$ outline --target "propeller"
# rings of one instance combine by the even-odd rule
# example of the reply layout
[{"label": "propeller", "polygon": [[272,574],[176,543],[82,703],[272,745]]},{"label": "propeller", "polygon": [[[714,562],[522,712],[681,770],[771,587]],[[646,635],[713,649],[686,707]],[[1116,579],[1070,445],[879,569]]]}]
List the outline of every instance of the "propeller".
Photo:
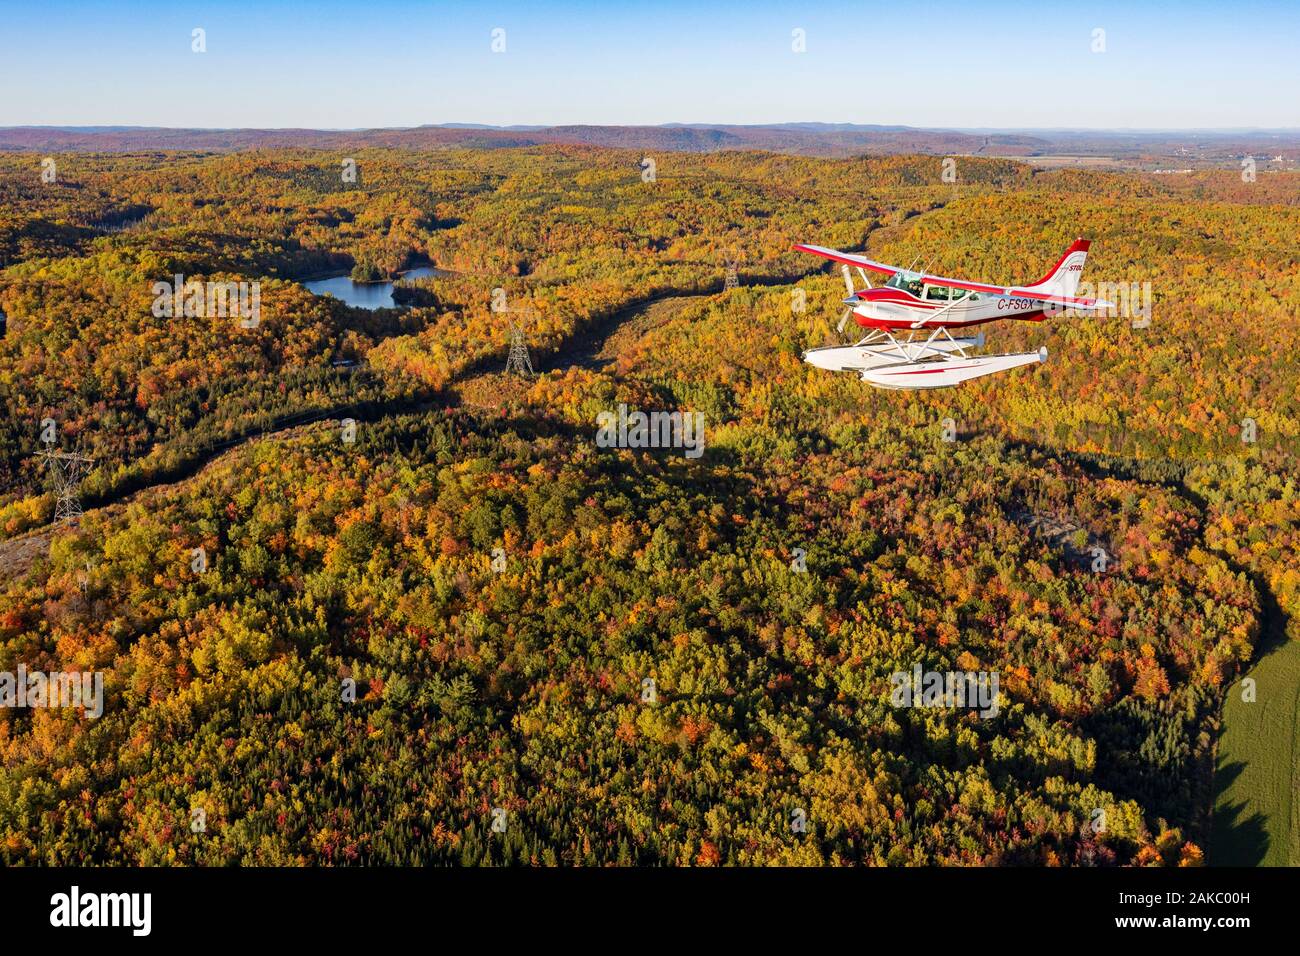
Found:
[{"label": "propeller", "polygon": [[836,328],[837,333],[842,334],[849,318],[853,312],[853,304],[855,291],[849,267],[847,264],[841,266],[842,273],[849,296],[844,302],[848,306],[843,313]]}]

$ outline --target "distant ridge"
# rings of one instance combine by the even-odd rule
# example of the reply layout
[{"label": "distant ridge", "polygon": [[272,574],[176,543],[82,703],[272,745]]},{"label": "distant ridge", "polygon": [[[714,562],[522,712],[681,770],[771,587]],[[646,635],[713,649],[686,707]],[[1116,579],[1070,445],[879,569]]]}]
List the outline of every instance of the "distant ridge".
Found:
[{"label": "distant ridge", "polygon": [[1147,152],[1166,154],[1184,149],[1226,157],[1254,152],[1285,155],[1290,160],[1300,159],[1300,130],[1149,131],[1027,130],[954,130],[840,123],[792,122],[766,125],[670,124],[658,126],[614,126],[586,125],[502,127],[469,123],[453,123],[404,128],[341,130],[305,129],[193,129],[120,126],[24,126],[0,128],[0,151],[106,151],[168,150],[229,151],[267,147],[334,148],[378,147],[433,148],[445,147],[504,148],[558,143],[644,150],[707,152],[726,150],[758,150],[823,157],[899,153],[966,154],[1013,157],[1028,157],[1053,154],[1137,156]]}]

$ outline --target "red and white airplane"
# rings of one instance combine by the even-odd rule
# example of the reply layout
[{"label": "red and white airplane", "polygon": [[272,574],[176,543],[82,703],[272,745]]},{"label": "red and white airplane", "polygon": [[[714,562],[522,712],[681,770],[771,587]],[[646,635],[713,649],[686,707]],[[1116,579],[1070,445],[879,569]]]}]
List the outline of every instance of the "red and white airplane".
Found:
[{"label": "red and white airplane", "polygon": [[[1016,367],[1047,361],[1047,347],[1031,353],[992,355],[970,353],[985,344],[983,335],[954,338],[949,329],[962,330],[1005,319],[1036,322],[1065,310],[1098,311],[1114,308],[1111,303],[1076,295],[1090,240],[1077,239],[1041,281],[1025,286],[996,285],[917,273],[825,247],[800,244],[793,248],[841,263],[849,296],[843,300],[847,308],[837,328],[842,331],[850,315],[870,334],[853,345],[813,348],[802,354],[806,362],[832,371],[853,370],[873,386],[892,389],[920,389],[944,387]],[[867,288],[855,291],[848,266],[855,266]],[[891,277],[880,287],[872,287],[867,270]]]}]

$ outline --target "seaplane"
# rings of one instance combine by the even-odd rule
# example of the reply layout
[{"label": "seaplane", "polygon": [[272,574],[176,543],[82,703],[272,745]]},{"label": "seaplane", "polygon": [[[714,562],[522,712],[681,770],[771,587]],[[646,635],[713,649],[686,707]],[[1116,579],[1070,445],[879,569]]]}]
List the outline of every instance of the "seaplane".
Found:
[{"label": "seaplane", "polygon": [[[850,315],[868,334],[855,344],[817,347],[803,353],[803,359],[814,366],[833,371],[857,371],[863,381],[880,388],[910,390],[940,388],[1015,368],[1045,362],[1048,354],[1045,345],[1036,352],[992,355],[975,352],[985,346],[983,330],[972,336],[968,330],[999,320],[1038,321],[1064,311],[1091,312],[1115,308],[1111,302],[1075,296],[1091,241],[1077,238],[1044,277],[1033,284],[1018,286],[991,284],[938,276],[877,262],[862,256],[816,245],[797,244],[794,249],[840,263],[849,294],[837,330],[842,333]],[[889,276],[884,283],[873,288],[868,272]],[[855,268],[866,287],[857,290],[849,267]]]}]

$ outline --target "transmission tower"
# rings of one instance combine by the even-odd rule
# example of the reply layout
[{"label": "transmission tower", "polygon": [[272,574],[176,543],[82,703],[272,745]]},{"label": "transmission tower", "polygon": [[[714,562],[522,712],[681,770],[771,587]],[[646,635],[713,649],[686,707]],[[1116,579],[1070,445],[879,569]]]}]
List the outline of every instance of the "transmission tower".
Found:
[{"label": "transmission tower", "polygon": [[[530,377],[535,374],[532,367],[523,328],[511,318],[510,323],[510,346],[505,370],[507,374],[514,374],[525,377]],[[508,310],[513,312],[527,316],[532,314],[532,310]]]},{"label": "transmission tower", "polygon": [[93,463],[94,459],[75,452],[54,451],[51,447],[37,453],[37,457],[45,459],[48,471],[53,479],[56,497],[54,520],[55,524],[75,522],[83,513],[79,498],[79,486],[82,477]]},{"label": "transmission tower", "polygon": [[737,264],[735,258],[728,258],[726,261],[726,267],[724,283],[724,290],[730,290],[738,288],[739,284],[738,279]]}]

